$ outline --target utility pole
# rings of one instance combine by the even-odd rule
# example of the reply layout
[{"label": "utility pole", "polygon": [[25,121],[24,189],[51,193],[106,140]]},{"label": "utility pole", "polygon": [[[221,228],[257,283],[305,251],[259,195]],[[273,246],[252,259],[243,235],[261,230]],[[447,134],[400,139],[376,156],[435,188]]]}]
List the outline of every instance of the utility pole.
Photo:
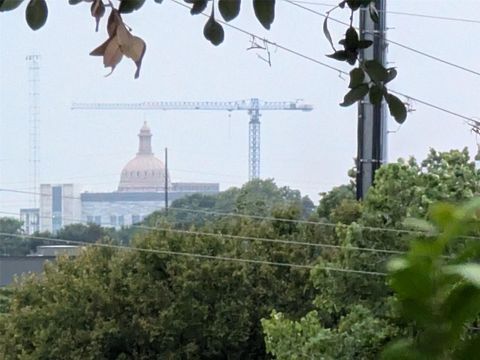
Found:
[{"label": "utility pole", "polygon": [[[387,120],[385,102],[375,105],[370,104],[368,95],[358,104],[358,140],[357,163],[357,199],[362,199],[366,196],[368,189],[372,186],[376,170],[386,161],[387,153]],[[387,46],[386,37],[386,0],[375,0],[375,5],[379,15],[379,20],[377,24],[371,19],[368,8],[360,10],[360,39],[373,41],[373,45],[366,49],[362,50],[360,54],[361,60],[376,60],[386,68],[386,50]]]},{"label": "utility pole", "polygon": [[168,217],[168,148],[165,148],[165,178],[164,187],[165,205],[165,212]]}]

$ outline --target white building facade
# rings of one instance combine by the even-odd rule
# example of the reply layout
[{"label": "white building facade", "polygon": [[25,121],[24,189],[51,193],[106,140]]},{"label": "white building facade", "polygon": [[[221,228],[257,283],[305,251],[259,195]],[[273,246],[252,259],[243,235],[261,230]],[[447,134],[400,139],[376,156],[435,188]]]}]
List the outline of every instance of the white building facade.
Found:
[{"label": "white building facade", "polygon": [[73,184],[40,184],[40,191],[39,226],[39,232],[46,232],[55,233],[63,227],[72,224],[81,222],[81,209],[80,192],[78,186]]},{"label": "white building facade", "polygon": [[152,133],[145,122],[138,135],[139,139],[139,145],[137,155],[125,165],[121,172],[119,184],[117,191],[104,193],[92,193],[86,192],[81,194],[81,213],[82,221],[103,226],[119,228],[123,226],[128,226],[142,221],[145,217],[154,212],[165,208],[166,192],[167,192],[169,205],[177,199],[196,193],[206,193],[213,194],[219,192],[219,183],[172,183],[163,162],[153,155],[151,141]]}]

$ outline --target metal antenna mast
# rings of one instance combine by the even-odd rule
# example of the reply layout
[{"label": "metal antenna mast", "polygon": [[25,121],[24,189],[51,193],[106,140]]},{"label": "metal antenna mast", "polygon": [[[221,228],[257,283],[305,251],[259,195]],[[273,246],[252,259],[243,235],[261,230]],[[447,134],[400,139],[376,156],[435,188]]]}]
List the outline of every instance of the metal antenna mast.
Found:
[{"label": "metal antenna mast", "polygon": [[[368,190],[373,183],[375,172],[386,160],[387,138],[387,122],[386,109],[384,101],[377,105],[370,104],[368,95],[359,103],[358,110],[358,138],[357,173],[357,199],[363,199],[366,195]],[[371,18],[368,11],[360,11],[360,39],[373,40],[373,45],[366,49],[362,50],[361,55],[362,60],[375,60],[386,67],[386,50],[387,46],[386,37],[386,0],[375,0],[375,5],[379,14],[379,20],[376,24]]]},{"label": "metal antenna mast", "polygon": [[313,109],[312,105],[308,105],[299,100],[295,101],[277,101],[271,102],[259,100],[258,97],[246,100],[221,102],[222,101],[203,101],[199,102],[187,101],[164,101],[152,102],[130,103],[72,103],[72,110],[211,110],[226,111],[230,112],[235,111],[247,111],[250,117],[249,128],[249,180],[260,178],[260,111],[282,110],[297,111],[310,111]]},{"label": "metal antenna mast", "polygon": [[28,66],[29,98],[29,152],[30,174],[30,180],[32,188],[32,204],[35,209],[37,206],[37,197],[39,177],[39,164],[40,160],[39,155],[40,140],[39,142],[40,119],[39,86],[40,78],[39,74],[40,66],[40,55],[34,53],[26,56],[26,59]]}]

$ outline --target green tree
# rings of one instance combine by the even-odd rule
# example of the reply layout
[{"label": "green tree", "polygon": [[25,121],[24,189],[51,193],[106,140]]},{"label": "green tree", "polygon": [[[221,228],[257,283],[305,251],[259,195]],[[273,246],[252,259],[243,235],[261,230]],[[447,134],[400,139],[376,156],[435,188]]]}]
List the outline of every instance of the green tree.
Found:
[{"label": "green tree", "polygon": [[353,184],[348,185],[341,185],[332,189],[328,192],[320,193],[321,197],[319,205],[317,209],[318,215],[322,218],[330,220],[333,211],[345,200],[355,200],[355,188]]},{"label": "green tree", "polygon": [[316,253],[308,247],[289,244],[246,240],[250,237],[302,240],[305,229],[303,225],[278,222],[274,217],[296,219],[301,216],[301,209],[295,204],[284,204],[272,210],[273,220],[243,218],[229,219],[221,218],[197,230],[204,232],[233,234],[247,238],[232,238],[227,236],[193,235],[163,231],[137,233],[133,242],[134,247],[148,250],[119,252],[108,249],[88,249],[75,260],[63,258],[47,267],[44,276],[27,278],[14,289],[9,310],[2,320],[3,355],[7,359],[14,359],[22,354],[25,358],[72,359],[150,359],[154,358],[165,359],[191,358],[200,359],[256,359],[267,358],[260,321],[274,309],[297,315],[311,310],[313,295],[308,285],[309,273],[307,269],[210,259],[199,259],[186,256],[162,254],[155,251],[164,251],[283,263],[304,264],[315,261]]},{"label": "green tree", "polygon": [[[19,256],[29,254],[38,242],[28,240],[17,235],[22,235],[22,222],[12,218],[4,217],[0,219],[0,233],[3,233],[0,236],[0,251],[2,255]],[[10,236],[9,234],[14,235],[16,236]]]},{"label": "green tree", "polygon": [[[404,251],[408,249],[408,236],[401,230],[415,230],[404,221],[411,216],[426,218],[432,216],[432,204],[442,200],[457,203],[478,194],[479,176],[466,150],[440,153],[432,150],[425,161],[419,164],[413,159],[383,166],[376,174],[375,185],[361,204],[351,199],[352,194],[337,188],[323,197],[319,210],[321,216],[338,223],[335,227],[318,225],[323,230],[314,230],[309,236],[315,238],[323,235],[322,241],[347,247],[343,249],[322,250],[318,261],[320,265],[375,272],[384,272],[391,254],[386,253],[348,250],[348,247],[355,247]],[[359,333],[352,334],[351,343],[356,354],[353,358],[361,358],[362,352],[367,359],[379,354],[384,344],[393,336],[407,333],[412,327],[405,320],[398,318],[392,301],[393,291],[386,285],[384,277],[332,272],[317,268],[311,272],[311,281],[316,290],[315,311],[307,314],[298,320],[290,314],[284,312],[279,319],[272,317],[264,323],[269,351],[279,357],[281,353],[285,359],[292,354],[284,352],[283,348],[297,349],[296,355],[303,354],[303,359],[315,354],[305,350],[316,341],[311,329],[317,329],[320,338],[326,334],[334,337],[342,327],[342,320],[354,315],[360,305],[369,315],[366,321],[375,324],[382,324],[383,332],[371,343],[364,343]],[[352,355],[336,340],[329,343],[320,341],[326,357],[339,358],[345,354],[346,358]],[[468,248],[463,240],[447,246],[451,254]],[[306,318],[309,329],[297,337],[289,336],[289,331],[301,329]],[[282,327],[287,328],[285,336],[296,343],[284,346]],[[331,352],[337,349],[342,349],[340,353]],[[349,194],[343,198],[342,193]]]},{"label": "green tree", "polygon": [[[478,243],[478,237],[480,226],[480,200],[476,199],[459,208],[449,204],[440,204],[432,207],[430,213],[431,223],[417,222],[418,229],[427,230],[434,235],[421,237],[412,243],[408,254],[394,259],[389,262],[390,277],[389,284],[395,291],[396,304],[402,316],[412,323],[413,330],[409,337],[393,342],[383,353],[383,359],[472,359],[477,357],[480,350],[479,336],[471,327],[476,324],[480,314],[480,247]],[[454,256],[449,256],[448,248],[452,242],[464,241],[464,236],[472,236],[464,249]]]},{"label": "green tree", "polygon": [[59,239],[66,239],[81,242],[96,242],[103,238],[111,233],[111,232],[104,228],[96,224],[88,224],[86,225],[78,223],[80,224],[75,224],[67,225],[61,229],[56,233],[55,237]]}]

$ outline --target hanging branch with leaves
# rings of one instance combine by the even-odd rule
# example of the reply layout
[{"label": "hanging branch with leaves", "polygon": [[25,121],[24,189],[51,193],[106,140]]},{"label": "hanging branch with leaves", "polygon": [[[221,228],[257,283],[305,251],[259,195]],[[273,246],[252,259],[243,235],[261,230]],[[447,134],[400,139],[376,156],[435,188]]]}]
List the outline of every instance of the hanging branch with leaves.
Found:
[{"label": "hanging branch with leaves", "polygon": [[[328,12],[323,25],[323,31],[334,52],[327,56],[338,61],[346,62],[351,66],[359,65],[350,71],[350,75],[349,90],[345,96],[341,106],[349,106],[359,101],[364,100],[367,95],[371,104],[376,105],[381,103],[384,99],[388,105],[390,113],[398,123],[403,123],[407,116],[407,110],[405,104],[397,97],[388,91],[387,84],[397,77],[397,72],[395,68],[385,68],[378,60],[364,60],[360,55],[361,51],[373,46],[373,40],[360,39],[357,29],[352,25],[354,12],[361,9],[368,10],[370,18],[376,23],[380,22],[377,9],[375,7],[375,0],[344,0]],[[344,47],[338,51],[335,46],[331,35],[328,29],[328,22],[330,13],[338,8],[343,9],[348,8],[351,12],[350,19],[350,24],[343,37],[338,43]]]},{"label": "hanging branch with leaves", "polygon": [[[397,75],[396,68],[386,68],[376,60],[364,60],[359,56],[361,51],[373,46],[373,41],[361,39],[353,24],[353,18],[356,11],[361,10],[368,10],[371,19],[375,22],[379,22],[379,14],[375,7],[375,0],[343,0],[336,6],[328,11],[323,26],[324,33],[334,52],[327,56],[338,61],[345,62],[354,67],[350,72],[349,90],[340,106],[349,106],[367,98],[373,105],[380,104],[384,99],[388,105],[390,113],[398,123],[403,123],[407,116],[407,109],[404,103],[388,90],[387,86]],[[140,9],[147,0],[101,0],[68,0],[69,4],[91,3],[90,11],[95,20],[97,32],[107,7],[112,8],[107,24],[108,39],[101,45],[90,53],[94,56],[102,56],[105,67],[111,68],[112,72],[124,56],[133,60],[137,68],[134,78],[138,78],[142,61],[146,48],[145,42],[140,38],[132,34],[130,29],[124,24],[121,14],[128,14]],[[225,32],[222,25],[216,18],[216,9],[224,21],[228,22],[236,18],[240,13],[242,0],[183,0],[191,6],[190,13],[196,15],[203,13],[211,3],[210,15],[203,29],[203,35],[212,45],[219,46],[225,39]],[[343,48],[337,49],[328,28],[329,13],[337,9],[346,9],[350,11],[350,23],[343,38],[338,42]],[[46,0],[28,0],[26,11],[26,22],[34,30],[40,29],[46,22],[48,15],[48,9]],[[249,0],[253,6],[255,17],[265,29],[269,30],[274,21],[276,0]],[[0,0],[0,12],[14,10],[25,0]],[[153,0],[158,4],[164,0]],[[119,6],[115,7],[112,1]]]}]

